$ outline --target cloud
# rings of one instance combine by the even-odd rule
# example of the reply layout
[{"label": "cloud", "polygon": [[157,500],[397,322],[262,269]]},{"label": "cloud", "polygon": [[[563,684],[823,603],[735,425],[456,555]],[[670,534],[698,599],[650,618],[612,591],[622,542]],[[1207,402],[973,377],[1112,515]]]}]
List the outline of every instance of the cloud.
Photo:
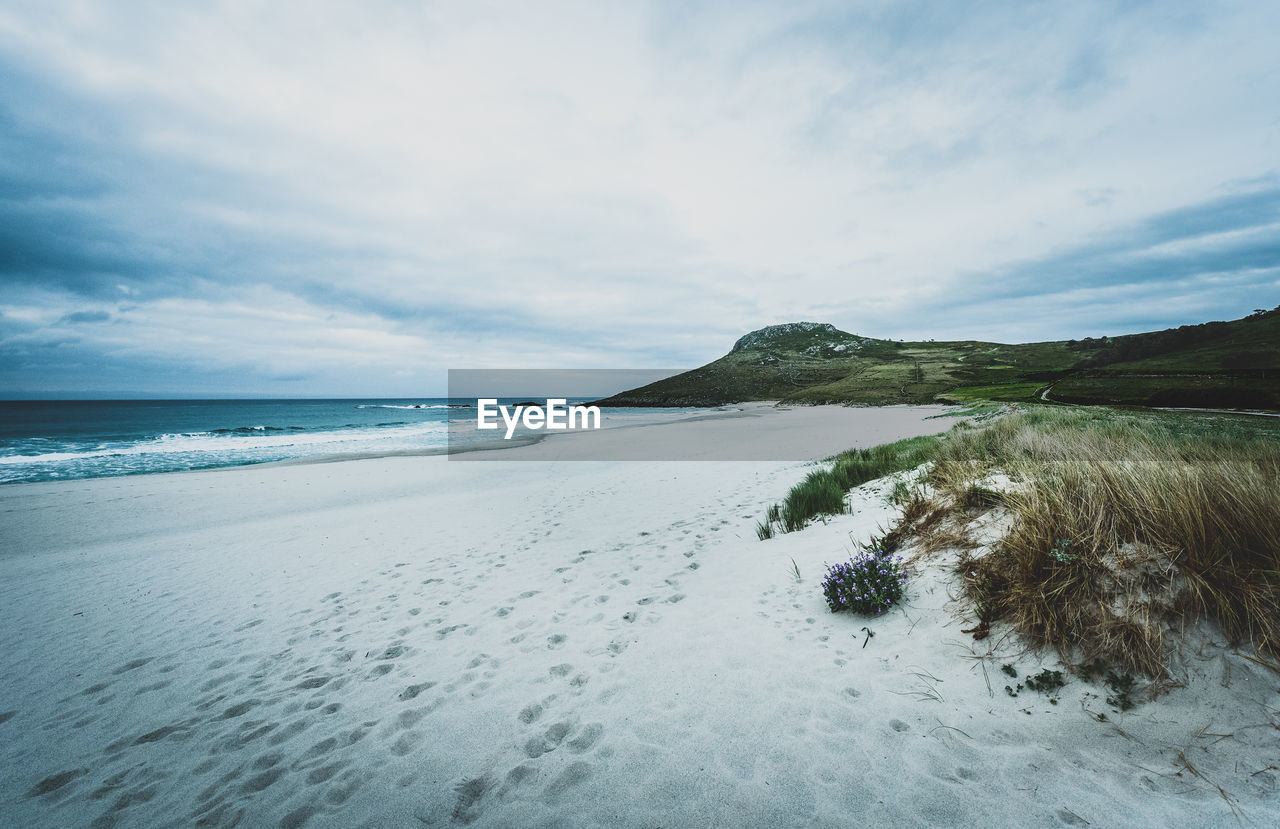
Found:
[{"label": "cloud", "polygon": [[105,311],[97,310],[99,311],[79,311],[66,314],[59,320],[63,323],[99,323],[106,322],[111,320],[111,314]]},{"label": "cloud", "polygon": [[1234,274],[1264,273],[1280,266],[1280,185],[1224,196],[1207,202],[1160,213],[1122,230],[1110,232],[1098,240],[1028,261],[1015,263],[993,274],[976,274],[965,280],[984,299],[1004,296],[1051,295],[1060,291],[1085,287],[1158,283],[1174,286],[1187,279]]},{"label": "cloud", "polygon": [[983,6],[927,3],[541,4],[537,6],[370,4],[94,5],[8,3],[0,23],[0,352],[14,360],[0,375],[7,388],[86,388],[96,382],[172,393],[232,388],[259,393],[442,393],[445,368],[686,366],[719,356],[745,330],[792,319],[821,319],[874,336],[1031,339],[1136,330],[1246,313],[1276,284],[1279,126],[1267,91],[1278,65],[1270,42],[1280,11],[1262,2],[1213,9],[1153,3]]}]

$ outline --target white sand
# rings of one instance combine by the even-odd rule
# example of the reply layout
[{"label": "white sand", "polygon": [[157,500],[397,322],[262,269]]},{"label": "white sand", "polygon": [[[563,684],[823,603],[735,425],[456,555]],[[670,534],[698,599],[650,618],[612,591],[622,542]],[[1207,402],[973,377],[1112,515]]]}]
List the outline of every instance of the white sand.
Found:
[{"label": "white sand", "polygon": [[[154,825],[331,826],[517,826],[1238,825],[1220,785],[1249,825],[1274,825],[1280,816],[1278,719],[1280,677],[1211,647],[1187,669],[1187,686],[1121,715],[1074,677],[1055,707],[1037,693],[1006,697],[1000,664],[1016,661],[1020,675],[1042,664],[1006,639],[1000,661],[973,659],[988,646],[962,634],[944,563],[922,569],[909,584],[909,607],[875,620],[828,612],[818,587],[824,564],[839,561],[891,514],[876,484],[855,493],[856,513],[788,536],[757,542],[753,525],[809,468],[799,463],[463,463],[439,458],[399,458],[0,487],[0,638],[6,665],[0,695],[0,826]],[[881,410],[844,410],[829,416],[845,447],[949,426],[897,410],[890,429]],[[850,417],[881,426],[849,429]],[[1179,764],[1181,751],[1203,778]]]}]

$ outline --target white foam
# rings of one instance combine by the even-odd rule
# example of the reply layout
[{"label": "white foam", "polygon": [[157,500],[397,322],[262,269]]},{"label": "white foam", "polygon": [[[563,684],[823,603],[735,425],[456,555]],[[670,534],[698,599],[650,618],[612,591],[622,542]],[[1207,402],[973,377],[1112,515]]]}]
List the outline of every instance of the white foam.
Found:
[{"label": "white foam", "polygon": [[0,466],[30,465],[82,461],[108,457],[185,454],[190,453],[221,454],[231,458],[238,454],[258,454],[264,450],[356,444],[392,448],[403,448],[427,438],[435,438],[430,442],[442,445],[448,427],[443,421],[378,428],[362,427],[315,432],[267,432],[264,427],[251,427],[251,432],[214,433],[210,432],[163,434],[153,439],[115,444],[99,444],[93,449],[0,456]]}]

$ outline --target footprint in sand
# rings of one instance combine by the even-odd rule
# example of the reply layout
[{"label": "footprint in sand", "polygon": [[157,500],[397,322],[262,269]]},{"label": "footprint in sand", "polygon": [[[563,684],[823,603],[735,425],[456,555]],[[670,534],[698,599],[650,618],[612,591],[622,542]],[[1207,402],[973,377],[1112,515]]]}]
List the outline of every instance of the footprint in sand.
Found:
[{"label": "footprint in sand", "polygon": [[530,738],[525,745],[525,753],[531,759],[539,757],[555,749],[562,743],[569,733],[572,727],[571,723],[564,721],[551,725],[543,734]]},{"label": "footprint in sand", "polygon": [[523,763],[514,767],[507,773],[505,781],[499,793],[500,796],[505,796],[537,776],[538,770],[533,764]]},{"label": "footprint in sand", "polygon": [[249,699],[236,704],[228,708],[219,716],[215,719],[222,720],[232,719],[242,716],[250,710],[259,705],[262,701],[255,699]]},{"label": "footprint in sand", "polygon": [[325,676],[319,676],[306,679],[301,682],[297,683],[294,687],[298,689],[309,690],[318,689],[328,683],[331,677]]},{"label": "footprint in sand", "polygon": [[310,726],[311,722],[308,718],[304,717],[290,723],[274,733],[269,737],[268,742],[270,745],[277,746],[289,741]]},{"label": "footprint in sand", "polygon": [[474,657],[466,666],[470,669],[475,669],[488,662],[491,667],[496,667],[500,664],[499,660],[491,658],[487,653],[481,653]]},{"label": "footprint in sand", "polygon": [[574,753],[581,754],[591,749],[599,740],[603,733],[603,725],[599,723],[589,723],[581,729],[576,736],[565,743],[566,748]]},{"label": "footprint in sand", "polygon": [[310,804],[306,804],[288,813],[281,821],[279,825],[280,829],[300,829],[313,817],[320,812],[319,808]]},{"label": "footprint in sand", "polygon": [[189,729],[185,726],[165,726],[142,735],[135,739],[134,745],[140,745],[148,743],[160,741],[173,734],[178,734],[184,737],[189,733]]},{"label": "footprint in sand", "polygon": [[136,669],[146,665],[154,660],[154,657],[135,659],[119,667],[113,671],[113,675],[119,675]]},{"label": "footprint in sand", "polygon": [[334,806],[338,806],[346,802],[368,779],[366,775],[362,775],[351,769],[343,772],[335,783],[331,784],[325,793],[324,798],[327,803]]},{"label": "footprint in sand", "polygon": [[421,742],[422,736],[416,732],[411,731],[403,734],[392,744],[390,750],[393,755],[401,757],[408,755]]},{"label": "footprint in sand", "polygon": [[306,778],[307,784],[316,785],[326,782],[339,772],[343,768],[347,765],[347,761],[340,761],[315,768],[309,772]]},{"label": "footprint in sand", "polygon": [[490,775],[486,775],[463,781],[455,786],[456,799],[452,817],[455,822],[470,823],[480,817],[483,808],[482,801],[495,788],[495,783]]},{"label": "footprint in sand", "polygon": [[26,793],[27,798],[42,796],[61,789],[77,778],[87,773],[88,769],[78,769],[63,772],[50,776],[42,780]]},{"label": "footprint in sand", "polygon": [[401,700],[411,700],[415,698],[424,691],[433,687],[438,683],[434,682],[424,682],[406,687],[397,697]]},{"label": "footprint in sand", "polygon": [[549,802],[554,802],[558,800],[570,790],[586,781],[592,775],[593,769],[592,764],[582,761],[576,761],[564,769],[545,789],[544,799]]}]

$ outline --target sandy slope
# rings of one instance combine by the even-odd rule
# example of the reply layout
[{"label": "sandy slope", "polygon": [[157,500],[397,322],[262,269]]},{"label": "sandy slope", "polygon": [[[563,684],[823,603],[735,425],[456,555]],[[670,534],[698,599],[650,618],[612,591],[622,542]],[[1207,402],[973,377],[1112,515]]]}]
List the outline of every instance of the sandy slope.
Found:
[{"label": "sandy slope", "polygon": [[[1073,681],[1056,707],[1034,693],[1008,698],[998,664],[1016,661],[1021,674],[1040,664],[1033,654],[980,663],[949,598],[944,566],[920,567],[906,609],[873,621],[827,612],[818,589],[823,564],[838,561],[891,514],[875,484],[855,497],[857,513],[767,543],[755,540],[754,521],[808,470],[798,463],[460,463],[437,456],[0,487],[0,644],[7,659],[0,695],[0,824],[22,826],[125,825],[441,826],[932,825],[1236,825],[1226,798],[1178,763],[1178,751],[1231,797],[1246,821],[1269,826],[1280,813],[1277,716],[1279,679],[1244,659],[1210,650],[1187,669],[1188,686],[1128,714],[1113,713],[1092,686]],[[937,430],[939,423],[898,412],[896,432],[866,442]]]}]

